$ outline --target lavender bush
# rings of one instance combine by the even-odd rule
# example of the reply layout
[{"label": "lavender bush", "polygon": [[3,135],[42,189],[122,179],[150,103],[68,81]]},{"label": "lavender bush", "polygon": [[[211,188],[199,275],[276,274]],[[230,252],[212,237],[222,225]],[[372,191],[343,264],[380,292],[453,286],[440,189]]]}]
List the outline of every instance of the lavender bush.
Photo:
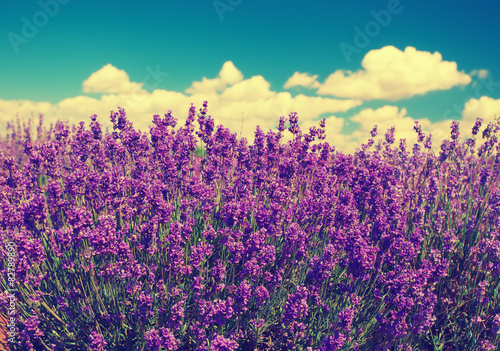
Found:
[{"label": "lavender bush", "polygon": [[[221,126],[216,128],[205,103],[198,113],[192,105],[185,125],[175,131],[176,120],[170,112],[162,118],[156,114],[149,135],[135,130],[122,109],[112,114],[113,132],[103,132],[95,114],[88,130],[83,122],[72,128],[60,122],[48,129],[40,121],[35,138],[29,124],[9,124],[7,137],[0,145],[0,200],[1,260],[8,263],[7,242],[15,242],[16,261],[18,350],[482,350],[492,350],[500,346],[499,274],[500,270],[500,148],[497,137],[500,122],[487,126],[476,149],[476,137],[483,121],[478,119],[471,138],[461,143],[458,123],[452,123],[450,139],[443,142],[438,156],[432,152],[432,140],[415,124],[418,141],[409,152],[404,139],[395,147],[394,128],[388,130],[383,143],[370,140],[353,155],[344,155],[325,142],[325,120],[305,134],[299,129],[297,113],[281,119],[276,132],[257,130],[252,146]],[[3,264],[0,301],[5,315],[9,304],[7,266]],[[293,139],[288,142],[280,142],[287,128]],[[376,126],[370,136],[377,136]]]}]

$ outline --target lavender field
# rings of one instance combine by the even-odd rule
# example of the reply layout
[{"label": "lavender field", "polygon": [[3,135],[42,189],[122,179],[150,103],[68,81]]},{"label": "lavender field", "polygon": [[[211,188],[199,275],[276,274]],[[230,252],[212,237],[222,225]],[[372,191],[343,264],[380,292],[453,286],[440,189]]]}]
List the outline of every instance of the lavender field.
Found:
[{"label": "lavender field", "polygon": [[[240,139],[222,126],[215,126],[205,103],[201,109],[191,106],[185,125],[176,128],[176,117],[155,115],[149,134],[136,131],[123,110],[111,114],[114,130],[102,131],[96,115],[74,127],[61,122],[47,127],[41,122],[35,131],[20,123],[9,124],[8,134],[0,144],[1,312],[8,317],[15,305],[16,330],[10,347],[14,350],[322,350],[494,350],[500,348],[500,145],[498,141],[500,119],[480,132],[482,119],[477,119],[472,139],[462,140],[457,121],[450,126],[450,137],[432,152],[432,139],[415,123],[419,144],[409,145],[394,138],[394,129],[385,131],[385,142],[375,144],[376,126],[355,155],[343,155],[325,141],[325,121],[307,131],[300,131],[297,113],[281,118],[276,130],[265,134],[259,127],[252,142]],[[17,288],[15,304],[8,291]],[[291,142],[281,140],[286,133],[292,133]]]}]

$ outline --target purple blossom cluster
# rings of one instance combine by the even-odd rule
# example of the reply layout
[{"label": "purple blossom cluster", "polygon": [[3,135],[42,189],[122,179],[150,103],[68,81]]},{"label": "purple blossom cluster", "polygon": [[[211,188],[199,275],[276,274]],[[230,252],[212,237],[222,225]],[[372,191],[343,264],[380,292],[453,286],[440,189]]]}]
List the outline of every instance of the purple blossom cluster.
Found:
[{"label": "purple blossom cluster", "polygon": [[[50,349],[132,350],[357,350],[492,349],[500,346],[500,276],[500,147],[498,141],[500,122],[488,125],[482,134],[483,143],[475,150],[482,119],[478,119],[471,139],[461,142],[458,122],[452,123],[450,139],[442,142],[439,155],[433,155],[431,139],[416,122],[417,143],[410,150],[404,139],[395,148],[394,126],[377,145],[372,138],[352,155],[343,155],[325,141],[326,120],[303,134],[296,112],[280,119],[277,132],[256,130],[253,145],[213,121],[205,101],[201,110],[191,106],[185,124],[176,130],[177,120],[170,111],[162,117],[155,115],[148,134],[134,129],[123,108],[111,113],[112,131],[103,131],[94,114],[88,129],[83,122],[73,128],[60,121],[46,129],[41,116],[35,137],[31,135],[31,123],[8,124],[7,138],[0,143],[0,260],[8,262],[7,242],[15,243],[15,274],[17,285],[19,342],[24,349]],[[5,314],[9,303],[7,265],[1,267],[0,305]],[[293,135],[289,142],[281,141],[286,131]],[[379,135],[375,125],[370,138]]]}]

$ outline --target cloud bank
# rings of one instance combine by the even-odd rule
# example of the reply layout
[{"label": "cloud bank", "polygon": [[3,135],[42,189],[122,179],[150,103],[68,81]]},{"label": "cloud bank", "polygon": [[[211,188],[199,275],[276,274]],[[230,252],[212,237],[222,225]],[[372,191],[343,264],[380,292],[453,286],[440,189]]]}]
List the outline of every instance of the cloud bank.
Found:
[{"label": "cloud bank", "polygon": [[[356,72],[338,70],[328,76],[323,83],[318,82],[318,75],[296,72],[284,83],[284,90],[299,86],[317,90],[317,96],[293,95],[287,91],[273,91],[269,82],[261,74],[246,78],[231,61],[225,62],[216,77],[204,77],[199,81],[195,81],[183,92],[156,89],[151,92],[144,89],[144,82],[132,82],[126,72],[108,64],[96,70],[82,84],[82,95],[67,98],[54,104],[24,100],[0,100],[0,123],[4,126],[17,115],[24,118],[43,113],[48,124],[61,119],[76,124],[84,120],[88,126],[92,114],[97,114],[99,122],[105,127],[111,127],[109,120],[110,111],[121,107],[125,108],[129,119],[137,129],[148,133],[154,113],[162,115],[171,109],[179,124],[185,121],[192,102],[199,110],[204,100],[208,101],[209,114],[214,118],[216,125],[221,124],[252,142],[257,124],[266,132],[277,127],[280,115],[286,116],[291,112],[298,112],[302,130],[306,132],[313,125],[317,126],[321,117],[326,117],[327,141],[341,152],[351,153],[370,138],[370,132],[374,125],[378,125],[379,136],[375,139],[381,139],[391,126],[396,126],[396,139],[406,138],[409,149],[417,139],[413,129],[416,119],[408,115],[406,108],[391,105],[390,102],[437,90],[446,90],[457,86],[469,84],[472,76],[485,78],[488,74],[488,70],[475,70],[468,75],[458,71],[456,62],[443,61],[441,54],[418,51],[410,46],[402,51],[390,46],[367,53],[362,63],[362,69]],[[477,117],[493,117],[500,109],[500,101],[484,96],[465,101],[461,123],[462,134],[468,135]],[[452,120],[433,122],[428,118],[418,119],[424,132],[433,134],[434,145],[438,145],[443,139],[448,137]],[[377,108],[363,108],[343,118],[338,115],[362,106],[364,100],[383,99],[389,103]],[[351,122],[359,126],[354,132],[347,134],[343,130]],[[100,94],[99,98],[83,95],[86,93]]]}]

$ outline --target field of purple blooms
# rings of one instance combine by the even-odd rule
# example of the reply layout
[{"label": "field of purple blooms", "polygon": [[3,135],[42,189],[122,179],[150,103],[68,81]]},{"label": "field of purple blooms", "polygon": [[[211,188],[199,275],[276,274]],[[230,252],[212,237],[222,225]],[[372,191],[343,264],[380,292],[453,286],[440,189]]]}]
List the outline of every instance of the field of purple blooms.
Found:
[{"label": "field of purple blooms", "polygon": [[[470,138],[462,142],[457,121],[451,125],[451,137],[441,144],[438,156],[432,152],[432,140],[415,124],[418,141],[409,151],[403,139],[396,145],[392,128],[377,145],[372,138],[353,155],[343,155],[325,141],[325,119],[305,133],[299,130],[297,113],[281,118],[276,132],[257,129],[253,145],[221,126],[215,127],[205,103],[198,113],[192,105],[185,125],[175,130],[176,122],[170,111],[162,118],[156,114],[149,133],[136,132],[123,109],[111,113],[113,131],[103,131],[94,114],[88,130],[83,122],[73,128],[61,122],[46,128],[41,119],[36,133],[21,122],[9,124],[7,137],[0,142],[0,208],[1,312],[6,316],[10,305],[8,289],[17,289],[15,302],[17,327],[15,350],[346,350],[493,350],[500,347],[500,146],[498,139],[500,119],[480,132],[482,119],[478,119]],[[8,267],[15,267],[15,284],[9,284]],[[293,133],[289,142],[281,140],[285,132]]]}]

